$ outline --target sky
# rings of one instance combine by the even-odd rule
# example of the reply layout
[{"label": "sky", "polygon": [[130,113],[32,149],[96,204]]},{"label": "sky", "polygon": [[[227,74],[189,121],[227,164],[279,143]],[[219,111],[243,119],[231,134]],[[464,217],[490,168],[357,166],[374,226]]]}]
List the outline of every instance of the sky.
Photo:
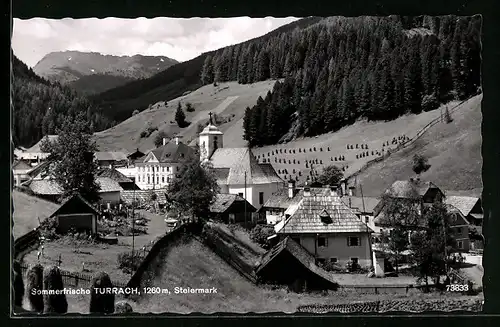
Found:
[{"label": "sky", "polygon": [[12,46],[15,55],[31,68],[47,54],[51,52],[73,50],[85,52],[97,52],[109,55],[161,55],[180,61],[187,61],[205,52],[242,42],[265,34],[275,29],[298,19],[294,17],[280,18],[267,17],[263,18],[237,17],[233,18],[170,18],[161,17],[152,19],[141,18],[131,19],[111,18],[99,19],[95,18],[81,19],[54,19],[34,18],[26,20],[14,19],[13,29]]}]

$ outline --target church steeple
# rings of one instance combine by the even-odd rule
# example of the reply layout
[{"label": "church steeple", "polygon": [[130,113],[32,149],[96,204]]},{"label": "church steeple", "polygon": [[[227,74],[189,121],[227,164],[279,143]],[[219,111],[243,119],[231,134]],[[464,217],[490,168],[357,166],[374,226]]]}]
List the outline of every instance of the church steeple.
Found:
[{"label": "church steeple", "polygon": [[199,135],[200,157],[200,161],[206,160],[210,158],[217,148],[223,148],[223,133],[215,126],[213,121],[212,112],[209,112],[209,123],[203,130]]}]

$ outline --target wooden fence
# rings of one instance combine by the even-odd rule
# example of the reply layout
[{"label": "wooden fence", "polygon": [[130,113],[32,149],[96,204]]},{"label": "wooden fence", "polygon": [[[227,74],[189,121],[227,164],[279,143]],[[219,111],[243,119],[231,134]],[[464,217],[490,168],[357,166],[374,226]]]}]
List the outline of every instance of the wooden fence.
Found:
[{"label": "wooden fence", "polygon": [[39,229],[37,228],[21,236],[14,241],[14,258],[18,259],[24,255],[27,252],[38,246],[40,240],[40,236]]},{"label": "wooden fence", "polygon": [[[372,165],[385,159],[392,154],[402,149],[403,149],[412,144],[421,137],[430,128],[441,122],[445,118],[440,115],[432,120],[418,131],[415,136],[409,139],[408,141],[398,144],[396,148],[388,151],[382,155],[374,159],[367,161],[363,166],[353,173],[346,177],[346,181],[356,176],[363,171]],[[468,100],[465,100],[449,109],[450,114],[460,109],[462,104]]]}]

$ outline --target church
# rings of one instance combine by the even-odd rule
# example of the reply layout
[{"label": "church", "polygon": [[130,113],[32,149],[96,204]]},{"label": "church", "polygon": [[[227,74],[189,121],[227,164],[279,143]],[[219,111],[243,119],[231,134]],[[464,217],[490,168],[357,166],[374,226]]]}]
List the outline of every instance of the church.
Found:
[{"label": "church", "polygon": [[271,195],[285,186],[285,182],[279,177],[270,163],[259,163],[257,159],[250,148],[224,148],[224,134],[213,124],[211,112],[209,123],[199,135],[200,162],[210,162],[215,171],[217,182],[220,187],[220,193],[237,194],[244,198],[256,208],[260,209]]}]

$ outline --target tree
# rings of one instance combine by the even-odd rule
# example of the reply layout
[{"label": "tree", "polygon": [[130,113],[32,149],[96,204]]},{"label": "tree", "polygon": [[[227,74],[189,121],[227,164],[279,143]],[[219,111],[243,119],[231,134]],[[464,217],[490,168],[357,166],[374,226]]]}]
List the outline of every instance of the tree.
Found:
[{"label": "tree", "polygon": [[[28,299],[32,309],[39,313],[43,312],[44,306],[43,299],[43,295],[37,291],[43,290],[43,265],[37,264],[30,269],[27,276],[28,295]],[[32,292],[34,289],[36,292]]]},{"label": "tree", "polygon": [[447,108],[446,106],[444,115],[445,121],[448,124],[452,122],[453,120],[449,111],[448,106]]},{"label": "tree", "polygon": [[92,281],[91,290],[90,288],[91,294],[89,312],[94,313],[109,314],[114,312],[115,308],[115,295],[111,292],[106,292],[103,294],[100,292],[108,288],[113,288],[113,284],[108,274],[101,272],[94,277]]},{"label": "tree", "polygon": [[199,158],[196,154],[182,165],[179,172],[179,177],[175,179],[169,186],[167,192],[168,199],[169,203],[184,212],[191,212],[192,217],[205,217],[209,212],[209,207],[215,200],[216,195],[220,189],[218,185],[210,163],[200,163]]},{"label": "tree", "polygon": [[322,173],[318,178],[318,182],[324,185],[338,185],[338,184],[343,177],[343,174],[342,169],[334,165],[331,165],[324,168]]},{"label": "tree", "polygon": [[168,137],[168,136],[165,131],[159,131],[155,137],[154,142],[155,147],[157,148],[163,145],[163,139]]},{"label": "tree", "polygon": [[396,270],[396,273],[398,273],[398,264],[400,260],[400,254],[407,249],[409,244],[408,239],[408,233],[401,225],[395,227],[391,232],[389,240],[389,248],[394,254]]},{"label": "tree", "polygon": [[213,73],[214,68],[212,64],[212,59],[213,59],[211,55],[207,55],[204,62],[201,74],[201,80],[203,84],[210,84],[214,79],[214,71]]},{"label": "tree", "polygon": [[139,109],[138,111],[137,109],[133,111],[132,116],[136,116],[135,115],[139,114]]},{"label": "tree", "polygon": [[44,290],[50,291],[54,291],[44,295],[44,313],[57,313],[61,314],[67,312],[68,306],[67,300],[65,294],[62,292],[64,288],[62,276],[58,267],[54,266],[48,270],[44,272],[44,278],[43,282]]},{"label": "tree", "polygon": [[381,200],[382,205],[381,214],[378,222],[381,226],[394,227],[392,228],[399,227],[407,229],[417,228],[421,227],[425,224],[421,216],[421,199],[415,184],[410,184],[410,187],[403,192],[397,193],[392,188],[381,196]]},{"label": "tree", "polygon": [[195,110],[195,109],[191,103],[189,102],[187,103],[186,104],[186,111],[189,112],[194,112]]},{"label": "tree", "polygon": [[100,198],[99,193],[100,187],[95,178],[98,167],[97,163],[93,159],[93,155],[97,150],[96,144],[89,132],[88,126],[88,122],[82,114],[78,114],[74,119],[67,118],[61,130],[59,130],[57,139],[51,143],[47,142],[44,146],[50,153],[48,160],[50,163],[47,167],[47,171],[54,180],[61,188],[63,193],[61,198],[67,198],[79,193],[87,200],[92,203],[97,202]]},{"label": "tree", "polygon": [[20,307],[22,307],[23,299],[25,291],[25,290],[22,273],[20,264],[18,261],[14,261],[13,266],[13,289],[14,293],[13,295],[14,301],[14,305]]},{"label": "tree", "polygon": [[419,154],[415,154],[412,159],[412,169],[418,176],[422,173],[427,171],[431,166],[428,162],[428,159],[424,156]]},{"label": "tree", "polygon": [[177,111],[176,109],[175,117],[175,121],[176,121],[178,126],[182,128],[186,126],[186,118],[185,114],[182,109],[181,103],[179,102],[178,101]]},{"label": "tree", "polygon": [[123,301],[118,301],[115,305],[115,312],[116,314],[123,313],[129,313],[133,312],[133,309],[131,305],[126,301],[122,300]]}]

